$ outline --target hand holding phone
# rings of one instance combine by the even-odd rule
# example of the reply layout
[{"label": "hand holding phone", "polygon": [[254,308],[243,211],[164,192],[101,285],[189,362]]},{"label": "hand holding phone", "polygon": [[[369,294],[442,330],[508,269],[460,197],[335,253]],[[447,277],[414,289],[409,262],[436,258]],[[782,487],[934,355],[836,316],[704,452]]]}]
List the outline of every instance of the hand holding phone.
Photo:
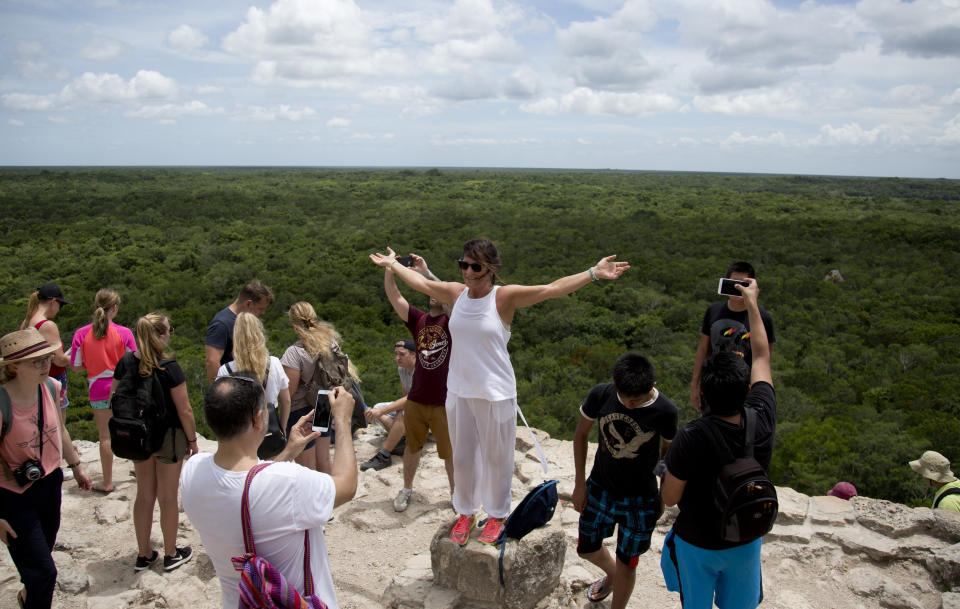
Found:
[{"label": "hand holding phone", "polygon": [[749,281],[726,278],[721,278],[719,282],[717,294],[741,297],[742,296],[741,292],[734,286],[739,285],[746,287],[750,285]]},{"label": "hand holding phone", "polygon": [[415,264],[412,256],[408,255],[409,256],[405,256],[397,257],[395,260],[403,266],[407,267],[411,267]]},{"label": "hand holding phone", "polygon": [[317,394],[314,412],[314,417],[312,427],[312,431],[326,432],[330,429],[331,407],[329,398],[330,390],[320,389]]}]

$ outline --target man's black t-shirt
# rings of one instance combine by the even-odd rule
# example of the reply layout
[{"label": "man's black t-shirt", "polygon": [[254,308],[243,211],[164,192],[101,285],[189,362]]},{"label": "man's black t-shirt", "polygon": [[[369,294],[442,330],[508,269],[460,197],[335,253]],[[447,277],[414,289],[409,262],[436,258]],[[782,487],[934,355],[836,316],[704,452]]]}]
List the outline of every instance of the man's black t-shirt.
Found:
[{"label": "man's black t-shirt", "polygon": [[598,421],[599,433],[599,445],[589,478],[617,498],[642,496],[649,497],[658,495],[657,483],[653,470],[660,458],[660,437],[671,441],[677,432],[678,412],[674,403],[661,393],[649,406],[629,409],[619,401],[614,384],[610,382],[594,386],[580,407],[581,414],[588,419]]},{"label": "man's black t-shirt", "polygon": [[[715,351],[715,345],[718,332],[725,328],[723,321],[728,319],[741,323],[749,332],[750,326],[747,311],[731,311],[726,302],[718,302],[710,305],[705,312],[701,327],[701,334],[711,337],[711,353]],[[772,315],[767,311],[761,308],[760,313],[766,331],[769,345],[775,343],[775,330]],[[752,362],[752,356],[749,351],[745,356],[746,362],[749,366]]]},{"label": "man's black t-shirt", "polygon": [[[742,425],[735,425],[715,418],[709,423],[702,418],[690,422],[680,429],[665,458],[667,469],[674,477],[687,482],[679,504],[680,512],[674,525],[675,533],[686,542],[705,549],[724,549],[743,544],[725,542],[720,539],[720,522],[722,515],[714,504],[713,493],[718,474],[723,465],[721,454],[717,450],[710,434],[703,426],[712,423],[718,427],[733,455],[741,455],[744,444],[744,429]],[[773,387],[764,381],[754,384],[744,404],[745,408],[754,408],[757,415],[754,445],[754,457],[765,471],[769,472],[773,449],[776,417],[776,400]]]},{"label": "man's black t-shirt", "polygon": [[224,350],[220,360],[220,364],[224,365],[234,360],[233,353],[233,341],[232,336],[237,314],[233,313],[229,307],[225,307],[216,314],[208,326],[205,341],[205,345]]}]

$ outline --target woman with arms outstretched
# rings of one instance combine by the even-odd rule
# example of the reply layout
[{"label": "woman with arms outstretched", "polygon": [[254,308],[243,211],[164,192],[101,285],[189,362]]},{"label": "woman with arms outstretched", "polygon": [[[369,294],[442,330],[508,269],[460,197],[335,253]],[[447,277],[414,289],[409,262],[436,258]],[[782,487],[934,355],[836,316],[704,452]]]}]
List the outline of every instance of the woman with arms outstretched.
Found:
[{"label": "woman with arms outstretched", "polygon": [[458,261],[464,282],[431,282],[415,271],[396,263],[396,254],[389,247],[386,254],[374,253],[369,257],[377,266],[388,267],[412,288],[453,307],[449,325],[452,341],[447,387],[446,409],[453,452],[454,472],[453,507],[459,515],[449,537],[461,546],[467,543],[481,505],[489,517],[478,541],[493,545],[510,510],[510,489],[513,474],[517,403],[516,381],[507,349],[511,324],[517,309],[569,294],[594,281],[617,279],[630,265],[626,262],[614,262],[615,256],[607,256],[586,271],[558,279],[547,285],[494,285],[501,259],[496,245],[488,239],[478,238],[464,244],[462,258]]}]

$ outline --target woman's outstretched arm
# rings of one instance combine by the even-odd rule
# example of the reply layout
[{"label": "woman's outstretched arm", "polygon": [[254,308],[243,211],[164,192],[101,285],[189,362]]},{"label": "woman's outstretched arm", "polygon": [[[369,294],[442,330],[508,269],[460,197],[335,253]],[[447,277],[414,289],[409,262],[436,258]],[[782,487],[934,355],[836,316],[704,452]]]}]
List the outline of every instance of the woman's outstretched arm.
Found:
[{"label": "woman's outstretched arm", "polygon": [[395,275],[405,282],[410,287],[417,291],[437,299],[441,302],[452,305],[465,287],[462,283],[453,282],[431,281],[415,270],[396,263],[396,253],[388,246],[386,254],[376,253],[370,255],[370,260],[379,266],[391,269]]}]

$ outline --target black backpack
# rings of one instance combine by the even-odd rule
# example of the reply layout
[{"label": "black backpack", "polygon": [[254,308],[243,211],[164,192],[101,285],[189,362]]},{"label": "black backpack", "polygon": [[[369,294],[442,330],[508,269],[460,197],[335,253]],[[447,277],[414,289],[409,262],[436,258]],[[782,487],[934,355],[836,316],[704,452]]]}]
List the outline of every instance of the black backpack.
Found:
[{"label": "black backpack", "polygon": [[[108,424],[112,451],[117,457],[134,460],[145,460],[161,448],[165,434],[170,427],[170,418],[163,390],[157,378],[155,369],[148,377],[142,377],[139,372],[139,362],[131,352],[124,356],[129,358],[126,375],[118,379],[116,387],[110,401],[112,416]],[[161,367],[174,360],[166,359],[157,363]]]},{"label": "black backpack", "polygon": [[766,472],[753,456],[756,427],[756,412],[751,408],[745,408],[743,414],[745,422],[744,456],[734,457],[720,431],[709,417],[702,418],[703,426],[711,437],[724,465],[719,470],[713,494],[716,509],[722,514],[719,535],[723,541],[735,543],[748,543],[763,536],[773,528],[778,514],[778,500],[775,487]]},{"label": "black backpack", "polygon": [[309,382],[305,383],[308,400],[316,396],[318,390],[344,386],[354,399],[355,403],[351,421],[351,433],[368,425],[364,413],[364,399],[358,385],[349,374],[349,357],[340,350],[338,346],[334,345],[329,354],[320,354],[314,361],[314,371]]},{"label": "black backpack", "polygon": [[499,568],[499,579],[501,587],[505,586],[503,576],[503,559],[507,538],[520,539],[533,530],[547,524],[553,517],[558,500],[557,485],[557,480],[549,480],[538,485],[532,489],[508,516],[498,537],[494,543],[501,545],[498,564]]}]

